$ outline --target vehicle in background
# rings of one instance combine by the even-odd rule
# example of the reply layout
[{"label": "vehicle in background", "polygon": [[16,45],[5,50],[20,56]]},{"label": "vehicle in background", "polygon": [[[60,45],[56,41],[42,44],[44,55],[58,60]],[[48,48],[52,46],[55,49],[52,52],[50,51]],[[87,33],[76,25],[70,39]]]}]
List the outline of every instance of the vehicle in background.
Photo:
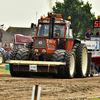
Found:
[{"label": "vehicle in background", "polygon": [[[10,59],[10,55],[8,54],[10,54],[12,49],[13,49],[13,43],[9,42],[0,42],[0,55],[2,58],[3,59],[2,62],[6,62],[5,61]],[[1,62],[1,61],[0,60],[0,62]]]},{"label": "vehicle in background", "polygon": [[13,47],[14,49],[23,48],[25,47],[26,43],[31,42],[33,41],[31,37],[30,36],[26,36],[19,34],[15,34],[14,36],[14,40]]},{"label": "vehicle in background", "polygon": [[4,62],[9,59],[9,52],[11,51],[7,51],[3,48],[0,48],[0,63],[1,65],[3,61]]},{"label": "vehicle in background", "polygon": [[9,42],[0,42],[0,48],[2,48],[7,51],[10,51],[13,47],[13,43]]}]

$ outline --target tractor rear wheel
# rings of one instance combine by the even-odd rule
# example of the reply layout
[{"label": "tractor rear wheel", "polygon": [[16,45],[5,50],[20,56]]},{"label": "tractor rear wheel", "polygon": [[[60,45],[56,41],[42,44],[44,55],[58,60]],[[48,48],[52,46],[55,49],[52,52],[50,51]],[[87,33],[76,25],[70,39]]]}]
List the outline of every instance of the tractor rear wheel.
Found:
[{"label": "tractor rear wheel", "polygon": [[[18,51],[18,49],[13,49],[11,52],[10,56],[10,60],[15,60],[16,59],[16,55]],[[12,77],[17,76],[18,76],[16,71],[15,73],[13,70],[13,65],[11,64],[9,64],[10,68],[10,73]]]},{"label": "tractor rear wheel", "polygon": [[79,44],[78,47],[77,47],[75,52],[76,56],[76,65],[75,63],[76,69],[76,77],[81,77],[82,78],[86,77],[87,73],[88,61],[88,55],[87,46],[84,44]]},{"label": "tractor rear wheel", "polygon": [[54,51],[54,52],[52,56],[52,61],[65,62],[66,62],[66,65],[64,66],[58,66],[57,71],[58,72],[57,75],[58,77],[65,78],[73,78],[74,77],[75,67],[75,56],[74,52],[62,50],[58,50]]},{"label": "tractor rear wheel", "polygon": [[32,53],[30,49],[26,48],[22,51],[21,60],[31,60],[32,58]]},{"label": "tractor rear wheel", "polygon": [[[27,48],[21,48],[23,49],[19,49],[16,56],[16,60],[31,60],[32,58],[32,54],[31,49]],[[22,72],[15,72],[15,75],[19,77],[27,77],[32,76],[28,73]]]},{"label": "tractor rear wheel", "polygon": [[19,49],[16,55],[16,60],[30,60],[32,58],[31,55],[32,57],[31,52],[32,54],[31,50],[32,49],[26,48],[21,48],[23,49]]},{"label": "tractor rear wheel", "polygon": [[18,49],[13,49],[11,52],[10,56],[10,60],[15,60],[15,59]]},{"label": "tractor rear wheel", "polygon": [[31,49],[33,45],[33,42],[27,42],[26,44],[26,48],[30,48]]},{"label": "tractor rear wheel", "polygon": [[21,60],[22,53],[24,50],[24,48],[20,49],[19,49],[16,55],[15,60]]}]

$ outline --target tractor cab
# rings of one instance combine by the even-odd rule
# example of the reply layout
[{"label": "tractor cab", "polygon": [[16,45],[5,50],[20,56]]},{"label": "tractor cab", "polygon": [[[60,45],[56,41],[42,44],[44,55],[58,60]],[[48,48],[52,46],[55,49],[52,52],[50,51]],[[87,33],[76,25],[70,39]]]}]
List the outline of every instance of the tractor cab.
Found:
[{"label": "tractor cab", "polygon": [[[48,18],[43,18],[43,16],[40,17],[42,18],[38,20],[38,27],[36,32],[35,37],[42,37],[51,38],[48,36],[53,35],[52,37],[55,38],[64,38],[68,37],[68,34],[66,33],[70,33],[69,36],[71,38],[73,38],[72,33],[70,29],[71,22],[67,20],[64,20],[63,15],[61,14],[52,14],[51,17],[49,13],[48,16]],[[53,32],[51,35],[50,31],[54,31]],[[49,32],[50,27],[51,29]],[[52,26],[50,26],[51,23]],[[52,24],[53,22],[53,26]]]},{"label": "tractor cab", "polygon": [[[65,49],[66,51],[67,47],[65,44],[67,44],[68,40],[68,38],[71,39],[73,38],[71,23],[70,21],[66,20],[65,21],[62,14],[48,14],[48,18],[43,18],[43,16],[40,17],[42,18],[38,20],[38,24],[34,40],[33,39],[34,43],[34,52],[37,53],[41,52],[42,53],[46,53],[53,54],[53,52],[57,49]],[[72,47],[71,45],[70,49],[70,51]]]}]

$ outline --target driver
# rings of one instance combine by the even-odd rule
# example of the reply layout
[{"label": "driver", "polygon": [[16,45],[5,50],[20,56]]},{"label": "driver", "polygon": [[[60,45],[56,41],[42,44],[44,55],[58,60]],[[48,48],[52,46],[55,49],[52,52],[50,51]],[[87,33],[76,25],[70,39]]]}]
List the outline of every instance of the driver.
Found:
[{"label": "driver", "polygon": [[59,36],[59,32],[58,34],[57,30],[53,30],[55,31],[53,32],[55,37],[58,37]]}]

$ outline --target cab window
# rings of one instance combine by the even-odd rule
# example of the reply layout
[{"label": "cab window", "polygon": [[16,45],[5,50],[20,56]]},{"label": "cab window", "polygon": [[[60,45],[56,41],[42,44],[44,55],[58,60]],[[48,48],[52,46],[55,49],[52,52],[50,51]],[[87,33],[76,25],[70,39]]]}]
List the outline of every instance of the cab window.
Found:
[{"label": "cab window", "polygon": [[[56,24],[54,25],[54,29],[53,36],[56,37],[64,37],[65,35],[65,25],[62,25],[58,24],[60,25]],[[49,34],[49,24],[39,24],[38,29],[37,36],[48,36]]]},{"label": "cab window", "polygon": [[8,43],[6,43],[6,48],[10,48],[10,44]]}]

